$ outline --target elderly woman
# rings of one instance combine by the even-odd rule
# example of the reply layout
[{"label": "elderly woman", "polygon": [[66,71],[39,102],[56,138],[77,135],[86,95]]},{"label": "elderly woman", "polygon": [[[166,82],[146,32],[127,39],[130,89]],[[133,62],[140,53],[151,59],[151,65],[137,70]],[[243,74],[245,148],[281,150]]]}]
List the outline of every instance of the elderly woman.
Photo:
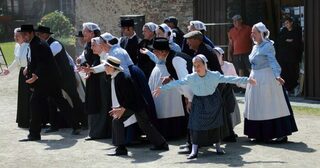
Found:
[{"label": "elderly woman", "polygon": [[[156,35],[156,30],[158,26],[158,25],[152,22],[148,22],[143,26],[142,31],[144,38],[139,44],[139,49],[144,48],[145,48],[152,51],[152,46],[154,39]],[[147,55],[139,52],[138,55],[138,62],[137,64],[139,68],[143,71],[147,78],[148,80],[155,65],[155,64]]]},{"label": "elderly woman", "polygon": [[27,54],[31,54],[27,51],[29,50],[27,42],[26,44],[20,30],[22,29],[18,28],[17,27],[14,31],[14,38],[16,43],[15,46],[14,52],[15,58],[11,65],[6,69],[4,71],[4,75],[8,75],[13,69],[18,67],[20,71],[19,72],[19,81],[18,90],[17,111],[17,115],[16,122],[18,123],[18,127],[24,128],[28,128],[29,126],[30,119],[29,104],[28,104],[30,97],[31,94],[28,86],[26,82],[25,81],[26,79],[23,73],[24,68],[27,66]]},{"label": "elderly woman", "polygon": [[188,158],[188,159],[192,159],[197,157],[198,151],[198,146],[207,146],[216,143],[216,150],[218,155],[224,154],[224,150],[220,148],[220,143],[221,139],[220,134],[220,127],[224,124],[223,121],[222,107],[220,94],[218,92],[217,87],[219,83],[230,83],[239,84],[237,83],[245,84],[249,82],[252,84],[256,84],[254,79],[249,79],[246,77],[224,76],[216,71],[209,71],[207,68],[207,60],[205,56],[200,54],[193,58],[194,73],[188,75],[182,80],[177,80],[169,83],[159,88],[154,91],[154,95],[157,96],[163,91],[165,91],[185,85],[189,86],[194,94],[189,120],[188,128],[190,129],[191,138],[192,146],[192,151]]},{"label": "elderly woman", "polygon": [[244,134],[257,141],[261,141],[268,142],[274,139],[278,142],[287,142],[287,136],[298,130],[297,128],[289,101],[286,99],[282,85],[286,82],[280,77],[281,69],[275,57],[275,51],[273,46],[273,42],[268,39],[269,31],[263,23],[259,22],[253,26],[251,35],[255,44],[249,57],[250,62],[252,66],[252,70],[250,76],[256,79],[260,82],[255,86],[248,85],[246,89],[244,117],[245,117],[244,126]]},{"label": "elderly woman", "polygon": [[108,123],[104,113],[108,108],[106,90],[105,74],[101,72],[101,73],[90,73],[90,67],[94,67],[100,65],[101,61],[99,56],[98,56],[96,51],[93,51],[94,44],[92,42],[93,37],[99,37],[101,33],[98,24],[87,22],[82,25],[83,28],[82,31],[84,37],[84,41],[86,42],[84,51],[84,55],[77,58],[77,63],[81,63],[81,69],[87,73],[86,80],[85,111],[88,115],[89,137],[84,140],[90,140],[106,138],[111,137],[111,122]]}]

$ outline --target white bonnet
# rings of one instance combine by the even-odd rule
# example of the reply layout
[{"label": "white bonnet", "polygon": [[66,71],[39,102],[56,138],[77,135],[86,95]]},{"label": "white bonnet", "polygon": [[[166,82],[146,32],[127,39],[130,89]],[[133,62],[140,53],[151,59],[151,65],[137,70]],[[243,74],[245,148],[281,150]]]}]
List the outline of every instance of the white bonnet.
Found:
[{"label": "white bonnet", "polygon": [[155,32],[158,26],[158,25],[152,22],[149,22],[145,24],[144,27],[147,27],[150,31]]},{"label": "white bonnet", "polygon": [[192,26],[193,25],[195,29],[201,31],[202,30],[206,31],[206,27],[204,23],[198,20],[193,20],[195,21],[190,21],[190,26]]},{"label": "white bonnet", "polygon": [[97,24],[90,22],[87,22],[83,23],[82,27],[83,25],[83,29],[86,28],[91,31],[98,30],[100,30],[100,28]]}]

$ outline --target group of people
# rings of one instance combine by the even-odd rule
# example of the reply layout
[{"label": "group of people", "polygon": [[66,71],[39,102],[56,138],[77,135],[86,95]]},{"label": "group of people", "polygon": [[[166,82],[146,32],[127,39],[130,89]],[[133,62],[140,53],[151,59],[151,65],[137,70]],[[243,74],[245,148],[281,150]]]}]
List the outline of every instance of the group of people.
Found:
[{"label": "group of people", "polygon": [[[23,25],[15,30],[16,47],[14,64],[20,65],[17,123],[19,127],[29,127],[29,136],[21,141],[32,141],[41,140],[41,128],[47,116],[50,127],[45,132],[50,133],[59,129],[58,120],[66,120],[68,126],[73,128],[72,134],[79,135],[82,127],[89,127],[89,134],[87,140],[92,140],[104,138],[112,138],[112,142],[117,148],[108,154],[112,156],[127,155],[127,146],[141,140],[144,134],[153,145],[152,150],[170,150],[166,140],[187,137],[187,143],[181,146],[180,154],[189,154],[187,158],[192,159],[197,158],[199,147],[210,146],[214,144],[218,155],[226,153],[220,146],[221,141],[236,142],[237,136],[233,130],[236,125],[240,123],[240,114],[238,105],[233,92],[233,84],[246,89],[244,118],[244,134],[254,141],[265,142],[287,142],[287,137],[297,130],[289,100],[283,87],[284,81],[281,76],[281,69],[276,59],[273,44],[269,38],[269,31],[263,23],[259,22],[250,28],[250,42],[255,44],[251,49],[240,47],[234,49],[238,63],[249,69],[250,77],[238,77],[233,64],[224,60],[224,50],[216,45],[204,34],[206,27],[204,23],[197,20],[189,22],[188,33],[184,34],[178,26],[178,20],[174,17],[168,17],[159,25],[149,21],[143,27],[143,40],[136,35],[134,19],[125,19],[120,22],[123,37],[119,38],[107,32],[102,33],[98,24],[90,22],[83,23],[82,30],[76,35],[83,44],[84,50],[80,56],[73,60],[66,51],[63,44],[51,37],[50,27],[40,26],[34,30],[33,25]],[[230,44],[237,47],[237,39],[236,32],[230,32]],[[77,72],[85,73],[85,88]],[[4,74],[8,74],[10,70],[6,70]],[[233,19],[239,19],[239,15]]]}]

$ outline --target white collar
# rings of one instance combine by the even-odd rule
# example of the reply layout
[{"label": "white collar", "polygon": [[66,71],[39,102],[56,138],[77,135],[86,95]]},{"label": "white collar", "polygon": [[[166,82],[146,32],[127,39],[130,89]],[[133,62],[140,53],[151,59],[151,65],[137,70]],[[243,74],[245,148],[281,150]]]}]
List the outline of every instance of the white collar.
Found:
[{"label": "white collar", "polygon": [[135,35],[136,37],[136,32],[134,32],[134,34],[130,37],[128,38],[130,39],[134,38]]},{"label": "white collar", "polygon": [[111,79],[113,79],[121,72],[117,70],[114,72],[113,72],[112,76],[111,74]]}]

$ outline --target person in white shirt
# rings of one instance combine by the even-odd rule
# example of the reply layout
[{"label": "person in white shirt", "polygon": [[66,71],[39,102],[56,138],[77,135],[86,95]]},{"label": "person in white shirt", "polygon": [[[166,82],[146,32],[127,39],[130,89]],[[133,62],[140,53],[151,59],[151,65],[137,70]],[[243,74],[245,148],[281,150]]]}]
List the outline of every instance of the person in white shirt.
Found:
[{"label": "person in white shirt", "polygon": [[27,55],[31,55],[30,54],[29,44],[25,42],[25,41],[20,31],[22,29],[18,28],[17,27],[14,31],[14,38],[16,43],[15,46],[14,52],[15,58],[11,64],[9,66],[7,70],[6,68],[2,74],[7,75],[16,68],[19,68],[19,74],[18,89],[17,110],[17,115],[16,122],[18,123],[18,127],[23,128],[28,128],[29,126],[30,115],[29,106],[29,101],[31,93],[28,86],[26,82],[25,83],[26,78],[23,74],[23,71],[27,65]]}]

